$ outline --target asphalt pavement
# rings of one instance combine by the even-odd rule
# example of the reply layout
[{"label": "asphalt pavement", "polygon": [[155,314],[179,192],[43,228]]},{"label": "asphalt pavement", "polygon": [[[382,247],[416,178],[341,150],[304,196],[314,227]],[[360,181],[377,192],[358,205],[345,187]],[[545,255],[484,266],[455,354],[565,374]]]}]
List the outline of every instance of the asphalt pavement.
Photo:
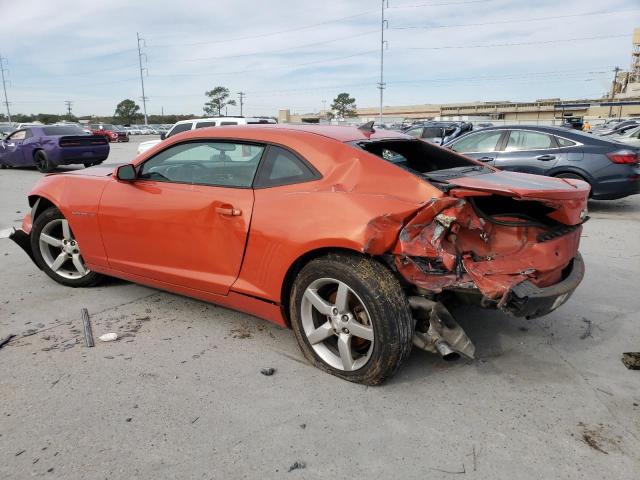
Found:
[{"label": "asphalt pavement", "polygon": [[[0,238],[0,339],[13,333],[17,336],[0,350],[0,478],[126,479],[347,478],[388,479],[640,479],[640,371],[627,370],[620,360],[623,352],[640,350],[640,243],[640,195],[616,201],[590,202],[591,219],[585,226],[581,247],[587,270],[583,283],[563,308],[537,320],[514,319],[497,312],[465,307],[453,312],[476,346],[476,361],[451,363],[416,349],[404,369],[382,386],[369,388],[339,380],[308,365],[299,351],[292,333],[256,318],[217,306],[117,280],[89,289],[70,289],[56,284],[35,267],[14,242]],[[19,224],[28,207],[25,196],[42,174],[30,169],[0,170],[0,231]],[[113,144],[108,163],[122,163],[134,158],[137,143],[150,137],[132,137],[130,144]],[[97,342],[94,348],[84,347],[81,308],[88,308]],[[121,336],[116,342],[99,342],[98,335],[115,331]],[[275,368],[272,376],[261,375],[261,368]]]}]

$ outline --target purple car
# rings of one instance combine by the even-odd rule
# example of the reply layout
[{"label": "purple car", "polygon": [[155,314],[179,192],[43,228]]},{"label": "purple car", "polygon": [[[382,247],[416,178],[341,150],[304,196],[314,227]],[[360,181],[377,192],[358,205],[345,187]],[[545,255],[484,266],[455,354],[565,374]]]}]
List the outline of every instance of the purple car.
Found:
[{"label": "purple car", "polygon": [[102,163],[108,156],[110,149],[108,141],[102,136],[92,135],[75,126],[48,126],[31,126],[13,132],[0,142],[0,168],[13,167],[35,166],[43,173],[50,172],[59,165],[82,164],[87,167]]}]

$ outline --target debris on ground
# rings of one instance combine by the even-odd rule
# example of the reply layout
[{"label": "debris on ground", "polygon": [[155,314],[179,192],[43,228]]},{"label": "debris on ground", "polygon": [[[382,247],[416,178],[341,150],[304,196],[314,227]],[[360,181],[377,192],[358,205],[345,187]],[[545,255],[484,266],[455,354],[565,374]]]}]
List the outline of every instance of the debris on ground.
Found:
[{"label": "debris on ground", "polygon": [[629,369],[636,370],[640,370],[640,352],[624,352],[622,358],[622,363]]},{"label": "debris on ground", "polygon": [[232,338],[244,339],[247,338],[252,338],[252,333],[249,327],[243,325],[239,327],[235,328],[230,331]]},{"label": "debris on ground", "polygon": [[300,428],[302,429],[306,429],[306,425],[307,426],[304,422],[303,424],[300,424]]},{"label": "debris on ground", "polygon": [[605,447],[619,450],[621,441],[620,437],[613,438],[605,432],[605,426],[601,424],[595,427],[588,426],[581,422],[577,425],[581,428],[580,437],[583,442],[593,449],[601,453],[606,454],[610,453],[605,448]]},{"label": "debris on ground", "polygon": [[89,347],[94,347],[94,342],[91,324],[87,308],[81,308],[81,313],[84,329],[85,346]]},{"label": "debris on ground", "polygon": [[11,341],[11,339],[15,337],[15,335],[13,334],[9,334],[8,336],[0,340],[0,348],[4,347],[7,344]]},{"label": "debris on ground", "polygon": [[115,341],[118,337],[119,336],[115,333],[111,332],[112,333],[107,333],[100,336],[99,339],[104,342],[106,342]]},{"label": "debris on ground", "polygon": [[261,374],[266,376],[270,376],[274,374],[275,370],[275,369],[271,367],[266,367],[268,368],[262,368],[260,371]]},{"label": "debris on ground", "polygon": [[296,461],[289,467],[288,472],[299,469],[303,469],[306,468],[306,464],[303,462]]},{"label": "debris on ground", "polygon": [[15,454],[16,457],[21,455],[22,454],[26,452],[27,451],[23,449],[23,450],[20,451]]},{"label": "debris on ground", "polygon": [[583,317],[582,320],[586,325],[585,331],[581,334],[579,338],[583,340],[589,337],[592,337],[592,321]]}]

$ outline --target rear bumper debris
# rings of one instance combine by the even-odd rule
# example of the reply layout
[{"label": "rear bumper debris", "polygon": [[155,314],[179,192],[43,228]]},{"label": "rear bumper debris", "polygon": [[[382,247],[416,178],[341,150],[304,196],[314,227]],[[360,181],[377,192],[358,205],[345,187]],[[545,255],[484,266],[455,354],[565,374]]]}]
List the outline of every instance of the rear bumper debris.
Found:
[{"label": "rear bumper debris", "polygon": [[566,302],[583,279],[585,271],[584,262],[579,252],[566,268],[564,274],[564,279],[553,285],[546,287],[537,287],[529,281],[524,281],[512,287],[508,293],[503,305],[499,305],[502,310],[514,316],[533,318],[548,314]]}]

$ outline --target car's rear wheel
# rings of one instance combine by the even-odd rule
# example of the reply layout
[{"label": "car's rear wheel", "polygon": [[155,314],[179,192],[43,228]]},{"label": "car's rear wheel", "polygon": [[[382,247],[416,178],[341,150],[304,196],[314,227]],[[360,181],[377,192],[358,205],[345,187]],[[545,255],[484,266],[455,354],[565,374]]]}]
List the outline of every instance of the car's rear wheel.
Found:
[{"label": "car's rear wheel", "polygon": [[52,171],[56,166],[52,165],[46,153],[42,150],[37,150],[34,154],[34,159],[36,166],[40,172],[44,173],[48,173]]},{"label": "car's rear wheel", "polygon": [[412,350],[413,322],[406,297],[397,279],[385,266],[373,259],[352,254],[331,254],[312,261],[301,270],[294,283],[290,298],[290,313],[292,326],[301,349],[306,358],[316,366],[343,379],[369,385],[379,384],[398,370]]},{"label": "car's rear wheel", "polygon": [[67,286],[76,287],[84,287],[93,286],[104,278],[101,274],[91,271],[85,266],[80,247],[71,230],[68,222],[57,208],[51,207],[38,216],[34,222],[30,236],[31,248],[35,261],[46,274],[57,282]]}]

